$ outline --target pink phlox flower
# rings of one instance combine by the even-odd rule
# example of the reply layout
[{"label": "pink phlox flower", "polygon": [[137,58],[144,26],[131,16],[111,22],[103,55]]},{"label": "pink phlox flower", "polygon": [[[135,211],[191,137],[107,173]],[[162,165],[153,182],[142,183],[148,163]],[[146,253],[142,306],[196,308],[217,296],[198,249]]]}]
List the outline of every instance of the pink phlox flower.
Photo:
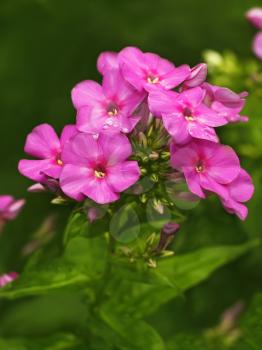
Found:
[{"label": "pink phlox flower", "polygon": [[61,157],[61,153],[63,148],[69,139],[77,133],[76,127],[73,125],[68,125],[63,128],[60,139],[58,137],[52,126],[48,124],[41,124],[33,129],[31,133],[27,137],[25,145],[25,152],[29,155],[39,159],[35,160],[20,160],[18,167],[21,174],[31,179],[40,183],[45,183],[47,178],[48,177],[58,179],[60,175],[63,164]]},{"label": "pink phlox flower", "polygon": [[243,108],[245,104],[245,98],[249,95],[245,91],[238,94],[227,88],[223,87],[215,86],[208,83],[204,83],[200,86],[205,90],[206,95],[204,100],[205,104],[213,110],[219,115],[224,118],[229,122],[237,122],[241,121],[245,122],[249,120],[247,116],[242,116],[239,114]]},{"label": "pink phlox flower", "polygon": [[252,45],[252,49],[254,53],[258,58],[262,60],[262,13],[262,8],[252,8],[246,13],[246,17],[250,22],[251,24],[260,30],[255,36]]},{"label": "pink phlox flower", "polygon": [[167,60],[162,58],[156,54],[152,53],[144,53],[139,49],[135,47],[125,47],[118,55],[118,61],[120,69],[125,79],[139,91],[143,91],[144,90],[149,91],[153,88],[157,87],[161,87],[168,90],[178,86],[190,75],[190,67],[187,65],[183,65],[179,67],[175,67],[175,65]]},{"label": "pink phlox flower", "polygon": [[205,82],[207,75],[207,64],[203,63],[200,63],[191,69],[191,73],[190,74],[184,82],[183,85],[183,89],[186,88],[191,88],[199,86],[203,83]]},{"label": "pink phlox flower", "polygon": [[10,283],[16,279],[18,278],[18,274],[15,272],[11,272],[6,274],[0,275],[0,288],[1,288]]},{"label": "pink phlox flower", "polygon": [[228,195],[226,199],[221,198],[221,201],[224,207],[229,213],[236,214],[241,220],[245,220],[248,214],[248,209],[243,203],[247,202],[253,196],[254,190],[254,186],[251,178],[249,174],[243,169],[241,169],[239,175],[232,182],[225,186],[228,192]]},{"label": "pink phlox flower", "polygon": [[206,196],[205,192],[208,191],[216,193],[225,200],[229,199],[229,194],[224,185],[230,184],[234,180],[236,179],[240,172],[240,164],[237,155],[231,147],[204,140],[195,140],[180,148],[176,146],[171,148],[171,163],[173,167],[183,173],[190,191],[201,198],[205,198]]},{"label": "pink phlox flower", "polygon": [[21,199],[17,200],[13,197],[9,195],[1,195],[0,198],[0,221],[6,221],[15,219],[25,204],[25,200]]},{"label": "pink phlox flower", "polygon": [[246,13],[246,17],[250,22],[252,25],[261,30],[262,30],[262,8],[258,8],[258,7],[256,8],[252,8],[248,11]]},{"label": "pink phlox flower", "polygon": [[164,126],[169,133],[174,139],[176,143],[182,144],[188,142],[193,138],[209,140],[215,142],[219,141],[214,129],[214,127],[220,126],[226,124],[227,120],[223,116],[219,115],[203,103],[205,95],[205,91],[199,87],[186,90],[181,93],[171,92],[173,91],[158,90],[150,91],[148,100],[150,109],[153,114],[158,116],[162,116]]},{"label": "pink phlox flower", "polygon": [[137,162],[126,160],[132,155],[132,147],[127,137],[122,134],[100,134],[96,140],[92,135],[86,134],[77,134],[66,146],[62,152],[62,160],[65,165],[61,173],[60,182],[61,187],[64,193],[75,200],[80,201],[87,197],[100,204],[103,204],[115,201],[119,198],[119,193],[125,190],[136,182],[140,176],[140,170]]},{"label": "pink phlox flower", "polygon": [[255,36],[252,44],[252,47],[253,51],[258,58],[262,60],[262,31],[258,32]]},{"label": "pink phlox flower", "polygon": [[140,119],[140,115],[134,115],[134,113],[140,104],[145,98],[145,94],[137,91],[127,82],[123,78],[119,70],[113,69],[106,72],[103,78],[102,86],[93,81],[89,80],[81,82],[74,87],[72,91],[72,100],[74,105],[77,110],[77,127],[79,131],[97,135],[101,132],[105,133],[118,133],[120,132],[127,133],[131,132]]}]

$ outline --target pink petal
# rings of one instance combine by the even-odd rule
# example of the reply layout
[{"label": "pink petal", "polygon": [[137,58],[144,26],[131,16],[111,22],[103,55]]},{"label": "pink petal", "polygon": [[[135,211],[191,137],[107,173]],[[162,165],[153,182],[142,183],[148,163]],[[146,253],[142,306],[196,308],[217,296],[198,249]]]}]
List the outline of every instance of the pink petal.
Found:
[{"label": "pink petal", "polygon": [[112,166],[122,162],[126,160],[132,153],[132,148],[131,144],[128,139],[125,135],[121,134],[114,135],[100,134],[98,140],[100,146],[102,150],[104,157],[107,161],[107,166]]},{"label": "pink petal", "polygon": [[185,100],[186,104],[192,107],[195,107],[199,105],[203,100],[205,95],[205,91],[203,89],[199,87],[195,87],[187,90],[185,90],[180,94],[179,99],[181,101]]},{"label": "pink petal", "polygon": [[53,167],[53,161],[48,159],[44,159],[46,160],[20,160],[19,164],[18,165],[18,169],[21,174],[30,179],[41,183],[45,182],[46,176],[43,174],[49,169]]},{"label": "pink petal", "polygon": [[137,182],[140,176],[140,169],[137,162],[135,161],[125,161],[125,162],[118,164],[108,168],[107,171],[107,181],[114,190],[116,192],[121,192],[125,190],[131,186],[136,182]]},{"label": "pink petal", "polygon": [[197,116],[197,121],[198,121],[211,127],[215,127],[224,125],[228,123],[228,120],[222,115],[221,114],[214,111],[203,104],[201,104],[201,105],[197,107],[195,111],[195,115]]},{"label": "pink petal", "polygon": [[143,53],[138,48],[132,47],[128,47],[119,52],[118,58],[119,64],[122,73],[125,79],[138,90],[142,92],[144,85],[145,72],[149,69],[145,63]]},{"label": "pink petal", "polygon": [[121,131],[124,133],[129,133],[133,130],[140,120],[141,119],[140,116],[131,116],[133,117],[125,118],[121,118],[121,123],[120,121],[121,127]]},{"label": "pink petal", "polygon": [[176,100],[179,95],[178,93],[171,91],[167,91],[160,89],[156,89],[158,90],[151,90],[149,94],[148,99],[149,108],[152,114],[156,116],[161,116],[164,114],[172,114],[174,111],[174,109],[176,105]]},{"label": "pink petal", "polygon": [[63,129],[60,138],[61,148],[63,148],[66,142],[70,140],[71,138],[77,134],[77,130],[75,125],[71,124],[70,125],[66,125]]},{"label": "pink petal", "polygon": [[104,97],[102,88],[99,84],[94,81],[90,80],[86,80],[79,83],[72,89],[71,96],[74,107],[77,109],[84,106],[91,106],[91,107],[98,102],[104,101]]},{"label": "pink petal", "polygon": [[214,93],[214,99],[218,101],[224,105],[229,108],[237,108],[242,109],[245,102],[238,94],[227,88],[225,88],[219,87]]},{"label": "pink petal", "polygon": [[96,203],[100,204],[104,204],[108,203],[113,202],[119,199],[119,195],[115,192],[110,184],[108,184],[106,178],[104,179],[98,179],[94,177],[87,182],[87,184],[84,189],[83,193],[88,197],[95,201]]},{"label": "pink petal", "polygon": [[118,58],[117,60],[118,55],[117,53],[107,51],[109,52],[104,52],[99,55],[97,62],[97,68],[100,73],[101,74],[103,75],[108,71],[112,69],[117,69],[118,67]]},{"label": "pink petal", "polygon": [[161,79],[160,84],[166,88],[167,89],[171,89],[178,86],[179,85],[183,82],[184,82],[187,77],[189,76],[190,72],[190,67],[187,65],[183,65],[181,66],[176,68],[172,71],[165,74]]},{"label": "pink petal", "polygon": [[77,129],[82,132],[91,133],[91,134],[98,133],[102,130],[106,120],[107,116],[105,109],[101,106],[100,105],[96,105],[96,106],[92,108],[88,106],[85,106],[78,109],[76,118],[77,120]]},{"label": "pink petal", "polygon": [[231,214],[235,214],[243,221],[245,220],[248,214],[248,210],[246,206],[238,202],[231,199],[227,199],[229,200],[221,200],[223,207],[224,205],[225,210]]},{"label": "pink petal", "polygon": [[252,196],[254,192],[254,186],[252,182],[252,180],[249,174],[243,169],[241,169],[239,174],[236,179],[231,182],[228,186],[229,193],[233,200],[240,202],[245,202],[249,200]]},{"label": "pink petal", "polygon": [[207,74],[207,64],[203,63],[200,63],[191,69],[191,73],[190,74],[186,80],[184,84],[185,87],[190,88],[195,87],[200,85],[206,80]]},{"label": "pink petal", "polygon": [[262,59],[262,32],[258,32],[260,33],[257,33],[254,39],[253,44],[253,50],[256,56],[260,59]]},{"label": "pink petal", "polygon": [[63,167],[60,178],[60,184],[63,191],[66,195],[78,201],[80,201],[84,199],[84,194],[83,196],[84,191],[88,185],[89,182],[92,181],[92,174],[91,170],[85,167],[82,167],[75,165],[68,164]]},{"label": "pink petal", "polygon": [[15,218],[19,213],[25,204],[25,200],[21,199],[19,200],[15,200],[8,208],[8,210],[6,214],[5,215],[5,219],[11,220]]},{"label": "pink petal", "polygon": [[214,129],[213,128],[206,125],[204,125],[198,122],[198,118],[194,123],[194,121],[190,122],[187,122],[187,128],[188,132],[192,137],[200,139],[208,140],[214,142],[219,142],[219,140]]},{"label": "pink petal", "polygon": [[247,19],[251,22],[250,23],[259,29],[262,29],[262,8],[251,8],[246,14]]},{"label": "pink petal", "polygon": [[174,139],[176,143],[181,144],[188,142],[191,138],[188,131],[188,124],[183,115],[177,113],[175,113],[167,115],[163,115],[162,120],[163,118],[163,123],[165,127],[168,132]]},{"label": "pink petal", "polygon": [[1,195],[0,198],[0,211],[2,211],[6,210],[9,206],[14,200],[15,199],[11,196],[7,195]]},{"label": "pink petal", "polygon": [[215,145],[210,142],[206,144],[204,152],[209,152],[208,147],[213,153],[213,155],[209,157],[207,161],[208,167],[208,174],[216,181],[221,184],[227,184],[234,180],[238,175],[240,171],[240,165],[239,160],[236,154],[232,148],[228,146],[220,145]]},{"label": "pink petal", "polygon": [[188,168],[184,168],[183,170],[188,187],[191,192],[201,198],[205,198],[206,197],[200,185],[200,182],[198,174],[194,171],[189,170]]},{"label": "pink petal", "polygon": [[49,158],[55,156],[60,150],[60,142],[58,137],[52,126],[45,124],[41,124],[33,129],[31,133],[27,137],[25,147],[25,152],[30,155],[39,158]]},{"label": "pink petal", "polygon": [[210,174],[202,173],[204,174],[200,174],[200,183],[201,187],[208,191],[213,192],[220,196],[220,197],[224,199],[228,199],[229,198],[229,194],[227,188],[224,186],[218,183],[213,179],[208,175]]},{"label": "pink petal", "polygon": [[103,155],[102,150],[97,140],[91,135],[87,134],[79,133],[68,142],[65,146],[61,154],[61,158],[64,164],[71,164],[83,166],[91,166],[96,163],[103,159]]},{"label": "pink petal", "polygon": [[186,168],[191,171],[195,171],[195,167],[198,161],[199,161],[199,157],[198,150],[195,144],[196,143],[190,142],[187,146],[180,148],[175,147],[175,149],[172,153],[173,148],[172,146],[171,153],[171,163],[174,168],[180,171],[182,171]]}]

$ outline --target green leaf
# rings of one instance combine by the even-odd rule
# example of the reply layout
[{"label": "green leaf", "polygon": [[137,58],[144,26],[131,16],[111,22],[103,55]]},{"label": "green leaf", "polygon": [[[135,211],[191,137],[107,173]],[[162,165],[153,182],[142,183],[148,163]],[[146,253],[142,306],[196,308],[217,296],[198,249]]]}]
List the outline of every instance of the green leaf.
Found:
[{"label": "green leaf", "polygon": [[104,237],[93,237],[89,238],[75,237],[68,244],[62,257],[42,266],[36,266],[33,270],[28,269],[13,283],[0,290],[0,297],[11,298],[17,298],[25,296],[42,294],[59,288],[73,286],[89,284],[100,279],[104,271],[107,257],[107,243]]},{"label": "green leaf", "polygon": [[63,334],[57,334],[52,336],[40,338],[18,338],[8,339],[0,338],[0,350],[71,350],[69,349],[75,350],[80,349],[81,344],[78,338],[71,334],[61,333]]},{"label": "green leaf", "polygon": [[[148,276],[152,275],[152,280],[148,279],[141,278],[139,269],[134,271],[133,275],[127,274],[124,280],[123,275],[117,279],[118,274],[117,267],[114,275],[117,277],[110,281],[107,291],[110,296],[107,302],[103,304],[104,311],[108,314],[118,312],[119,314],[124,313],[131,315],[137,318],[141,318],[154,312],[159,308],[159,306],[178,296],[183,292],[207,279],[212,273],[222,266],[238,258],[258,245],[261,242],[257,240],[234,246],[221,246],[205,248],[185,254],[163,259],[158,261],[158,265],[155,270],[148,269]],[[162,281],[153,277],[156,273],[163,276]],[[163,278],[169,283],[163,284]]]},{"label": "green leaf", "polygon": [[142,320],[135,320],[124,314],[110,313],[106,313],[102,311],[99,315],[101,319],[96,321],[90,325],[92,333],[97,337],[101,337],[105,340],[107,344],[111,344],[112,349],[131,350],[129,349],[136,350],[144,349],[153,350],[165,350],[164,342],[156,330],[146,322]]}]

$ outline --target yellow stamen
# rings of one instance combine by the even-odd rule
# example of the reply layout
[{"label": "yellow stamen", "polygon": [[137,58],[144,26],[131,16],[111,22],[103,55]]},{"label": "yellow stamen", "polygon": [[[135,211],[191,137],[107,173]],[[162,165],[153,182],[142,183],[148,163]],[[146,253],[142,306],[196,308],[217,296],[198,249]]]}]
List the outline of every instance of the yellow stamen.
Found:
[{"label": "yellow stamen", "polygon": [[57,165],[62,166],[63,165],[63,161],[61,159],[57,159],[56,161]]},{"label": "yellow stamen", "polygon": [[147,78],[147,82],[151,84],[155,84],[159,82],[159,77],[152,76],[148,76]]},{"label": "yellow stamen", "polygon": [[195,168],[198,173],[202,172],[204,170],[204,166],[202,165],[197,165],[196,168]]},{"label": "yellow stamen", "polygon": [[192,116],[187,116],[184,118],[188,121],[194,121],[194,117]]},{"label": "yellow stamen", "polygon": [[108,115],[111,116],[117,116],[118,115],[118,111],[117,108],[114,107],[112,108],[108,111]]},{"label": "yellow stamen", "polygon": [[95,170],[94,173],[97,178],[104,178],[105,177],[105,173],[101,171],[97,170]]}]

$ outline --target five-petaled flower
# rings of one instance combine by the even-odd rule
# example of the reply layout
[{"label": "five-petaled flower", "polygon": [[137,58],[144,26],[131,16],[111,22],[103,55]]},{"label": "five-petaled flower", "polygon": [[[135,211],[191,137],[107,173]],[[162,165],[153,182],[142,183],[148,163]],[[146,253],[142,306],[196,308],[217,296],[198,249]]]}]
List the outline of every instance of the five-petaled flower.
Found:
[{"label": "five-petaled flower", "polygon": [[140,93],[133,88],[129,83],[124,80],[118,69],[113,69],[106,72],[103,78],[102,86],[93,81],[89,80],[81,82],[74,87],[72,91],[72,100],[74,105],[77,110],[77,127],[79,131],[86,132],[95,135],[99,134],[100,132],[117,133],[121,132],[126,133],[131,132],[140,119],[140,116],[135,114],[137,108],[145,97],[145,93]]},{"label": "five-petaled flower", "polygon": [[118,55],[118,63],[124,78],[139,91],[148,90],[146,91],[151,91],[152,87],[161,87],[168,90],[178,86],[190,75],[190,69],[188,65],[183,65],[179,67],[175,67],[174,64],[153,53],[144,53],[136,47],[126,47]]},{"label": "five-petaled flower", "polygon": [[60,181],[61,187],[64,193],[75,200],[80,201],[87,197],[100,204],[103,204],[115,201],[119,198],[119,193],[125,190],[136,182],[140,176],[140,169],[137,162],[126,160],[132,155],[132,147],[127,137],[122,134],[110,135],[101,133],[97,139],[88,134],[78,134],[65,146],[61,156],[62,160],[65,164],[60,177]]},{"label": "five-petaled flower", "polygon": [[204,90],[199,87],[197,87],[186,90],[179,94],[175,92],[160,90],[156,91],[156,90],[149,93],[149,105],[151,112],[162,116],[163,122],[165,127],[169,133],[174,139],[176,143],[181,144],[188,142],[193,138],[211,140],[209,141],[218,142],[218,138],[213,127],[221,126],[227,123],[227,120],[222,116],[218,114],[208,107],[203,103],[205,95]]}]

